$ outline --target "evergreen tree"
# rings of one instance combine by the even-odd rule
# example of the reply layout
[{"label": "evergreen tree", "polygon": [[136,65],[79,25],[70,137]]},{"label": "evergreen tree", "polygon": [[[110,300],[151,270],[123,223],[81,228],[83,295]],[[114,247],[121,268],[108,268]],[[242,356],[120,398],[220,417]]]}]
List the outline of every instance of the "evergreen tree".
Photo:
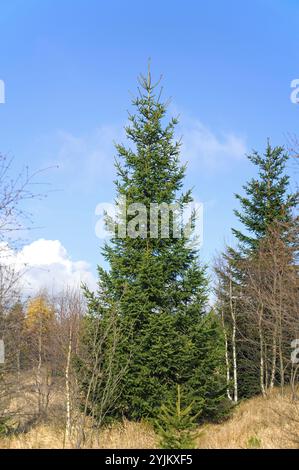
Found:
[{"label": "evergreen tree", "polygon": [[283,147],[272,147],[268,141],[265,154],[261,156],[256,150],[253,154],[248,156],[249,160],[258,168],[258,178],[252,178],[243,188],[245,191],[246,197],[236,194],[236,198],[240,201],[241,210],[234,210],[235,214],[246,230],[246,234],[240,230],[232,229],[235,236],[239,242],[239,248],[241,252],[247,254],[258,247],[259,240],[265,237],[269,229],[275,224],[282,223],[282,226],[292,220],[292,209],[296,206],[297,200],[297,194],[288,194],[289,176],[285,174],[285,168],[288,158],[288,154],[284,151]]},{"label": "evergreen tree", "polygon": [[159,434],[161,438],[160,442],[161,448],[170,449],[189,449],[195,447],[196,429],[196,420],[200,413],[199,411],[197,415],[192,414],[192,403],[185,408],[182,408],[181,403],[181,388],[179,384],[177,387],[177,396],[176,403],[164,404],[161,406],[161,410],[156,425]]},{"label": "evergreen tree", "polygon": [[[115,414],[133,419],[156,416],[162,403],[175,396],[175,384],[185,384],[190,401],[194,401],[194,411],[211,412],[215,418],[222,405],[223,391],[223,357],[222,340],[216,319],[206,319],[207,280],[204,268],[200,265],[197,252],[187,236],[175,237],[173,223],[181,210],[170,214],[169,237],[164,237],[161,226],[162,216],[160,212],[156,238],[151,237],[150,224],[142,224],[135,213],[122,215],[122,224],[126,227],[136,225],[139,231],[138,236],[116,236],[103,247],[103,254],[111,269],[107,271],[98,266],[99,286],[97,294],[86,291],[90,315],[109,316],[109,304],[117,302],[119,314],[118,320],[122,336],[117,352],[117,366],[126,369]],[[121,144],[116,146],[118,157],[116,164],[117,173],[116,188],[118,197],[126,198],[126,206],[136,203],[142,203],[146,209],[148,223],[151,204],[176,203],[180,209],[192,200],[191,191],[182,192],[185,167],[179,164],[180,144],[173,139],[177,119],[172,119],[166,124],[166,106],[155,93],[156,87],[152,82],[150,72],[146,77],[141,77],[139,95],[133,102],[137,114],[129,115],[129,124],[126,128],[127,136],[132,145],[128,148]],[[190,224],[194,226],[194,212]],[[107,224],[112,221],[107,216]]]},{"label": "evergreen tree", "polygon": [[[297,203],[297,194],[288,194],[289,182],[289,177],[285,172],[288,156],[282,147],[272,147],[268,141],[265,153],[261,155],[256,151],[247,157],[257,168],[257,177],[253,178],[243,187],[245,195],[235,194],[240,203],[240,209],[233,211],[245,229],[232,229],[238,243],[236,250],[229,247],[223,256],[233,282],[234,304],[237,320],[238,383],[240,396],[246,397],[260,392],[259,381],[257,377],[259,360],[258,349],[254,346],[257,342],[257,334],[256,327],[248,318],[244,304],[244,292],[246,288],[246,275],[242,265],[246,260],[251,259],[259,248],[261,241],[265,239],[274,227],[280,227],[282,240],[287,244],[290,238],[286,227],[291,227],[293,215],[292,211]],[[221,288],[221,298],[227,300],[222,305],[228,327],[230,324],[229,307],[229,279],[218,272]]]}]

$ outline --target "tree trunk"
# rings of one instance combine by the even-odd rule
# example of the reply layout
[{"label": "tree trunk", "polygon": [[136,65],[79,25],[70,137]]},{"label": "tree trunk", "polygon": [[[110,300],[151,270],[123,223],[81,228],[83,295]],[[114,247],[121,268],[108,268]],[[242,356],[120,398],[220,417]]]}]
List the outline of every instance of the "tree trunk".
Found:
[{"label": "tree trunk", "polygon": [[259,333],[260,353],[260,386],[262,394],[265,398],[266,394],[266,393],[264,381],[265,366],[264,361],[264,343],[262,327],[263,307],[260,307],[258,315],[259,319]]},{"label": "tree trunk", "polygon": [[230,308],[233,327],[232,325],[232,344],[233,364],[233,368],[234,388],[234,392],[233,399],[236,404],[238,401],[238,389],[237,364],[236,343],[236,317],[233,303],[232,290],[232,282],[230,278]]},{"label": "tree trunk", "polygon": [[228,399],[232,401],[232,397],[230,391],[230,367],[228,349],[228,339],[224,321],[224,316],[222,312],[221,313],[222,323],[224,336],[225,344],[225,353],[226,369],[226,373],[227,391],[227,395]]},{"label": "tree trunk", "polygon": [[68,348],[67,358],[65,371],[66,399],[66,418],[65,439],[66,443],[69,443],[70,438],[71,434],[71,408],[70,385],[70,367],[71,363],[72,347],[72,326],[70,329]]}]

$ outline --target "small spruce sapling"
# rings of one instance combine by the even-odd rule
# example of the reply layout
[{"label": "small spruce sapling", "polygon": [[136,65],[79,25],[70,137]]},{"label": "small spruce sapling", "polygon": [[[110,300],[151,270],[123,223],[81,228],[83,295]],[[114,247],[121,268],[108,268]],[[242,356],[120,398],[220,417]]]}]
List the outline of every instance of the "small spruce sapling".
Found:
[{"label": "small spruce sapling", "polygon": [[177,396],[176,403],[162,404],[159,418],[156,422],[157,430],[160,437],[160,447],[166,449],[190,449],[195,447],[195,440],[198,435],[196,431],[196,420],[200,413],[199,411],[196,415],[192,414],[192,403],[187,406],[186,408],[182,409],[181,402],[181,390],[180,385],[177,385]]}]

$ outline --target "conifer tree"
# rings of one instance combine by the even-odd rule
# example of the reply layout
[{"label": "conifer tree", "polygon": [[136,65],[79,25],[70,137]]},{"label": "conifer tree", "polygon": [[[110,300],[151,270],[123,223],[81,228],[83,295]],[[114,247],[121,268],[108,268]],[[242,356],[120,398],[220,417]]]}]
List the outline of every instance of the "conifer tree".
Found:
[{"label": "conifer tree", "polygon": [[[117,368],[126,367],[126,374],[122,381],[116,414],[133,419],[156,416],[162,403],[175,395],[175,384],[185,384],[189,400],[194,402],[194,413],[202,409],[216,416],[222,406],[224,393],[222,336],[219,332],[217,319],[206,316],[207,292],[207,279],[204,267],[200,264],[197,251],[188,236],[175,237],[173,223],[178,216],[176,211],[170,214],[169,236],[165,237],[162,233],[160,212],[156,238],[151,236],[150,224],[138,223],[135,214],[128,211],[122,219],[122,226],[136,225],[139,231],[138,236],[116,236],[102,248],[104,256],[109,265],[109,271],[98,266],[98,292],[94,294],[86,289],[90,315],[100,315],[104,319],[109,313],[109,305],[117,303],[119,327],[123,337],[117,352]],[[153,84],[149,70],[146,77],[140,76],[139,96],[132,102],[137,112],[129,115],[129,124],[125,129],[128,140],[132,143],[130,147],[120,144],[116,146],[118,157],[116,163],[117,174],[116,187],[118,197],[126,198],[126,207],[141,202],[147,210],[147,222],[152,204],[177,203],[179,208],[192,201],[191,191],[182,192],[185,168],[179,161],[181,143],[174,140],[174,135],[177,118],[166,122],[167,107],[156,93],[157,85]],[[194,226],[194,212],[190,224]],[[112,223],[108,216],[107,223]]]},{"label": "conifer tree", "polygon": [[[292,226],[293,215],[292,211],[297,203],[297,194],[288,193],[289,185],[289,177],[285,172],[288,155],[282,147],[272,147],[268,141],[265,153],[262,155],[255,151],[247,157],[257,168],[257,177],[253,178],[243,186],[246,195],[235,194],[240,203],[240,209],[235,210],[235,214],[245,229],[232,229],[238,243],[237,248],[228,247],[223,257],[229,273],[229,277],[218,271],[218,277],[221,288],[221,298],[222,312],[226,317],[226,325],[231,329],[230,310],[230,302],[229,287],[233,286],[234,298],[234,306],[237,322],[237,336],[236,340],[238,357],[238,383],[240,395],[244,397],[252,395],[261,391],[259,385],[258,375],[259,353],[256,347],[258,334],[256,326],[249,320],[244,303],[245,299],[248,306],[249,300],[244,298],[247,281],[244,266],[255,254],[259,248],[262,241],[275,229],[280,228],[281,232],[281,237],[287,245],[290,239],[287,228]],[[231,350],[231,343],[228,348]]]},{"label": "conifer tree", "polygon": [[232,229],[233,232],[239,243],[239,250],[247,253],[257,248],[260,240],[266,236],[270,228],[275,224],[280,223],[284,226],[292,220],[292,209],[296,206],[297,200],[297,194],[288,194],[289,177],[285,172],[285,168],[288,156],[283,147],[272,147],[268,141],[265,154],[261,155],[256,151],[247,157],[258,168],[258,178],[252,178],[243,188],[245,191],[246,197],[236,193],[236,197],[240,202],[241,210],[234,210],[235,214],[245,229],[245,233],[240,230]]},{"label": "conifer tree", "polygon": [[197,415],[192,414],[192,404],[190,404],[184,408],[182,407],[181,398],[181,389],[180,385],[177,385],[177,396],[176,403],[163,404],[156,423],[157,430],[161,438],[160,441],[161,448],[170,449],[186,449],[195,447],[196,429],[196,420],[201,412],[198,412]]}]

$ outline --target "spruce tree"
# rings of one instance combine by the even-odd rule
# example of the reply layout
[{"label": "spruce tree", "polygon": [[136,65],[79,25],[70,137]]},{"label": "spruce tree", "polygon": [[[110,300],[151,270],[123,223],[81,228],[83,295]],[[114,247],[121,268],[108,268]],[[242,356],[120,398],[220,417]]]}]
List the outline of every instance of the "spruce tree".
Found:
[{"label": "spruce tree", "polygon": [[[90,315],[109,315],[109,304],[117,302],[119,326],[122,336],[117,352],[116,366],[127,370],[119,389],[119,397],[114,415],[137,419],[156,416],[162,403],[175,397],[176,384],[184,384],[190,401],[194,402],[194,412],[201,410],[216,416],[222,409],[224,392],[222,340],[217,320],[206,315],[207,295],[207,279],[204,267],[200,264],[196,248],[184,234],[180,238],[175,236],[171,222],[169,237],[164,237],[161,228],[161,218],[160,214],[157,238],[151,237],[149,223],[138,227],[140,232],[137,237],[115,235],[103,248],[104,257],[109,264],[109,271],[98,266],[98,292],[94,294],[86,290]],[[180,208],[192,201],[191,191],[183,192],[183,182],[186,168],[179,162],[181,143],[173,139],[177,121],[174,117],[167,124],[166,119],[167,105],[160,100],[160,93],[156,94],[157,85],[153,84],[150,72],[140,79],[139,96],[132,101],[137,113],[129,115],[129,125],[125,128],[127,137],[131,144],[128,148],[123,143],[116,146],[118,156],[116,161],[117,179],[115,183],[118,197],[126,197],[126,206],[136,203],[143,203],[149,213],[151,203],[177,203]],[[135,214],[126,213],[122,220],[124,226],[134,223]],[[172,213],[170,221],[174,220],[177,215]],[[191,223],[195,224],[193,213]],[[107,224],[112,221],[107,216]]]},{"label": "spruce tree", "polygon": [[195,440],[198,434],[196,431],[196,420],[200,414],[199,411],[195,416],[192,412],[192,404],[190,404],[184,408],[182,406],[181,388],[179,384],[177,387],[177,398],[175,403],[168,403],[162,405],[156,424],[157,431],[160,436],[160,444],[161,448],[170,449],[189,449],[195,447]]},{"label": "spruce tree", "polygon": [[[238,384],[241,397],[248,397],[260,392],[258,376],[258,366],[259,362],[258,349],[254,346],[257,342],[257,334],[256,327],[247,317],[244,302],[244,292],[246,288],[246,277],[242,264],[253,257],[259,248],[261,242],[266,238],[273,228],[280,227],[282,240],[287,244],[290,238],[285,228],[292,225],[293,216],[292,212],[297,203],[297,194],[288,193],[289,187],[289,176],[285,173],[288,156],[283,147],[272,147],[269,140],[265,151],[262,155],[255,151],[247,157],[257,168],[257,177],[253,178],[243,186],[246,195],[235,194],[240,204],[240,209],[233,211],[243,226],[243,229],[232,229],[238,243],[236,250],[229,246],[224,256],[225,261],[229,268],[233,280],[234,302],[237,320]],[[226,306],[222,307],[224,311],[229,311],[229,281],[222,274],[219,278],[222,288],[222,298],[226,297]],[[225,314],[228,326],[230,323],[229,314]]]},{"label": "spruce tree", "polygon": [[288,156],[283,147],[271,147],[269,140],[265,152],[262,156],[256,151],[247,157],[258,168],[258,177],[251,179],[248,183],[243,186],[246,195],[235,194],[241,205],[241,210],[234,210],[235,214],[244,227],[246,232],[240,230],[232,229],[233,233],[239,242],[239,250],[244,253],[248,253],[258,247],[259,241],[267,235],[268,231],[275,224],[280,223],[283,225],[292,221],[292,209],[296,206],[297,200],[297,194],[288,194],[289,180],[289,176],[285,173],[285,169]]}]

